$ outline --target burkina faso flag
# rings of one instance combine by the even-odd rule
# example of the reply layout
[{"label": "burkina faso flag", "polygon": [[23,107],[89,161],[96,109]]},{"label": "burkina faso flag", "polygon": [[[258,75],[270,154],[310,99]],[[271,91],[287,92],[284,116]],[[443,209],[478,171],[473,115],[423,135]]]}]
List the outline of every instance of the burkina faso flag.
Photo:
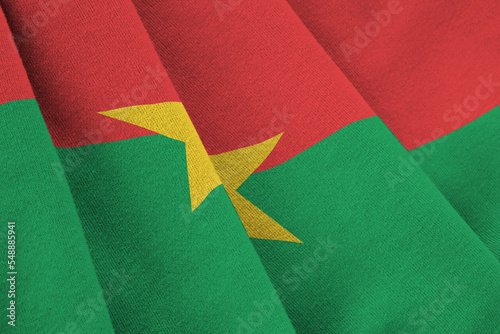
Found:
[{"label": "burkina faso flag", "polygon": [[194,333],[500,334],[500,6],[497,0],[466,1],[230,0],[200,1],[122,0],[0,0],[0,315],[0,332],[29,334]]}]

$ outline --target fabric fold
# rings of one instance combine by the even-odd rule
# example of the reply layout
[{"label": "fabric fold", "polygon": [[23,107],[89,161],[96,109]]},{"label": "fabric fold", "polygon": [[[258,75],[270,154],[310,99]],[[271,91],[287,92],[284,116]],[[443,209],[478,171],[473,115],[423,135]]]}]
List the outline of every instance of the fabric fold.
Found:
[{"label": "fabric fold", "polygon": [[410,173],[417,167],[421,167],[462,217],[499,258],[500,240],[500,189],[497,185],[500,161],[498,131],[498,114],[500,102],[500,68],[499,63],[500,35],[497,28],[500,9],[496,1],[486,0],[474,6],[444,2],[437,4],[431,1],[390,1],[367,5],[364,1],[346,1],[334,2],[319,0],[308,2],[288,0],[294,10],[329,55],[409,152],[410,157],[388,173],[394,187],[399,187],[406,179],[403,174]]},{"label": "fabric fold", "polygon": [[66,178],[54,169],[60,162],[22,64],[11,38],[10,31],[2,11],[0,11],[0,127],[0,163],[2,170],[0,177],[0,200],[2,269],[1,290],[2,320],[0,324],[0,333],[54,333],[62,331],[79,331],[89,333],[114,333],[107,307],[102,304],[103,290],[100,286]]}]

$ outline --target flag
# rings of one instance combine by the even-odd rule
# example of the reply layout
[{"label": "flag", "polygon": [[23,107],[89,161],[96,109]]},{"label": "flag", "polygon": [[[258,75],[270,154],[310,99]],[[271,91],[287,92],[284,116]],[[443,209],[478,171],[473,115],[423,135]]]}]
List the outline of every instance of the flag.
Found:
[{"label": "flag", "polygon": [[499,9],[494,0],[475,5],[394,0],[374,3],[282,0],[185,2],[144,0],[94,2],[62,0],[0,0],[2,15],[0,22],[0,123],[2,127],[1,228],[5,278],[2,282],[3,333],[383,333],[500,333],[500,277],[499,136],[500,80],[498,28]]}]

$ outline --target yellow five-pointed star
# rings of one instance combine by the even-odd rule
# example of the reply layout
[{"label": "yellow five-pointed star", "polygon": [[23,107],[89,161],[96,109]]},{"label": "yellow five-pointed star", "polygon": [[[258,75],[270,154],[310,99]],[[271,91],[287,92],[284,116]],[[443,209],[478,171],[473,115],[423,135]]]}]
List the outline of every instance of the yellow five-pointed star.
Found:
[{"label": "yellow five-pointed star", "polygon": [[193,211],[198,207],[213,189],[219,185],[223,184],[250,237],[255,238],[296,242],[302,242],[275,221],[239,194],[236,190],[266,158],[275,146],[281,134],[262,143],[236,150],[216,155],[209,156],[206,151],[186,111],[181,102],[166,102],[157,104],[134,106],[99,113],[109,117],[133,124],[163,135],[170,138],[185,142],[191,202],[191,206]]}]

